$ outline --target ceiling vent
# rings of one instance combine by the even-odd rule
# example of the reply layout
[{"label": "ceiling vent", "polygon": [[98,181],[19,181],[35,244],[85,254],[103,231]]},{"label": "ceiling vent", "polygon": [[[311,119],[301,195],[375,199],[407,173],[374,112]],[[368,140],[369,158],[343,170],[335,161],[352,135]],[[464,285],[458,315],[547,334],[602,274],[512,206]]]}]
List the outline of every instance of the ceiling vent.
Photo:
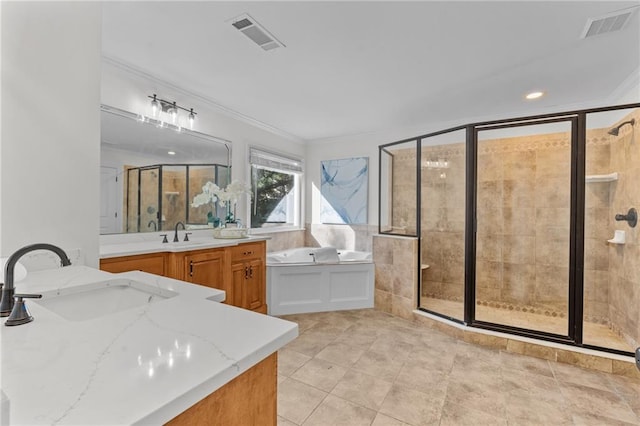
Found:
[{"label": "ceiling vent", "polygon": [[583,32],[581,38],[585,38],[618,31],[623,29],[637,8],[633,8],[615,12],[596,18],[590,18],[587,23]]},{"label": "ceiling vent", "polygon": [[234,27],[245,35],[259,46],[266,51],[275,49],[281,47],[285,47],[285,45],[278,40],[255,20],[254,18],[247,14],[243,14],[231,20],[231,23]]}]

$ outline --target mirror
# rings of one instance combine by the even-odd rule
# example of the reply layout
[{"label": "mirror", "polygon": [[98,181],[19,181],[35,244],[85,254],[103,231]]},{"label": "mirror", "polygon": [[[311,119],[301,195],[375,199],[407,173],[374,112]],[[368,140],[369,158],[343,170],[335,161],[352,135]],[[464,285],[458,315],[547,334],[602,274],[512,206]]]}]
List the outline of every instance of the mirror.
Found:
[{"label": "mirror", "polygon": [[216,204],[209,204],[196,207],[191,206],[194,196],[201,192],[208,180],[223,188],[230,180],[231,142],[206,134],[186,129],[106,105],[101,105],[101,205],[100,234],[150,232],[172,230],[179,221],[191,229],[213,226],[215,219],[224,216],[225,210]]}]

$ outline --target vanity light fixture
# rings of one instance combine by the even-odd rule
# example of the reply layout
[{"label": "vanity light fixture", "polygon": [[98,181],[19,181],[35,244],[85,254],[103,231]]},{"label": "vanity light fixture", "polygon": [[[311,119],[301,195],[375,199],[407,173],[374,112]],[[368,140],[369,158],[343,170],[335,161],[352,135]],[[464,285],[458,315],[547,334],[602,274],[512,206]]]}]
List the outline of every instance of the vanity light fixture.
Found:
[{"label": "vanity light fixture", "polygon": [[179,117],[179,111],[181,110],[188,113],[188,119],[190,128],[193,129],[196,113],[193,108],[187,108],[177,105],[176,101],[170,101],[158,98],[156,94],[151,95],[147,97],[151,99],[152,115],[154,118],[158,118],[162,112],[167,113],[169,116],[173,125],[178,125]]},{"label": "vanity light fixture", "polygon": [[532,100],[537,99],[543,96],[545,93],[541,91],[535,91],[527,94],[526,94],[525,98],[528,100]]}]

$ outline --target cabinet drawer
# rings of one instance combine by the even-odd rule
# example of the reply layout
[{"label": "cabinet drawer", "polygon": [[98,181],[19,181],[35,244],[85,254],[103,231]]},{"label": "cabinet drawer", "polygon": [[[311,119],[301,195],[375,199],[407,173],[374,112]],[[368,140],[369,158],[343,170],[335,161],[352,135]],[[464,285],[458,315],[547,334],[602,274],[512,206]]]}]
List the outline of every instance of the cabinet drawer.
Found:
[{"label": "cabinet drawer", "polygon": [[102,259],[100,261],[100,269],[109,272],[116,273],[140,270],[149,273],[165,276],[165,254],[150,254],[148,255],[138,255],[114,258]]},{"label": "cabinet drawer", "polygon": [[261,258],[266,255],[265,252],[265,241],[258,241],[260,242],[247,243],[239,244],[241,245],[231,247],[231,256],[233,261],[240,261],[246,259]]}]

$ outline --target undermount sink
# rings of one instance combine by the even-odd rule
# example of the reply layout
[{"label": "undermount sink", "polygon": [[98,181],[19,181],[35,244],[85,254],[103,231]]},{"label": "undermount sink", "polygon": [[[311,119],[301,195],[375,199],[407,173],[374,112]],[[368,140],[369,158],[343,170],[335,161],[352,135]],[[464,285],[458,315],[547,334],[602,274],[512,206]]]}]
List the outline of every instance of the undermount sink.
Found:
[{"label": "undermount sink", "polygon": [[152,285],[128,279],[115,279],[74,287],[42,292],[42,299],[36,299],[32,301],[70,321],[82,321],[96,318],[164,300],[178,295],[178,293],[168,290],[162,289]]}]

